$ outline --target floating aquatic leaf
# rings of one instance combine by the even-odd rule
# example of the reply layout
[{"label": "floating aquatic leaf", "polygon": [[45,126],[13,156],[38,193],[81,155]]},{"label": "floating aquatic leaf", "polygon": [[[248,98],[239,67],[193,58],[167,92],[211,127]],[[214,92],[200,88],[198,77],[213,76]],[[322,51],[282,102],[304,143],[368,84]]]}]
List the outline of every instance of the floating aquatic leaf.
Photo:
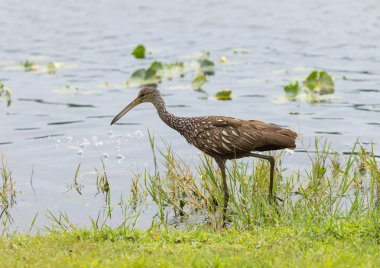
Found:
[{"label": "floating aquatic leaf", "polygon": [[185,66],[183,62],[177,62],[169,64],[164,64],[163,67],[162,72],[163,70],[162,76],[167,79],[171,79],[177,77],[183,77],[185,74],[187,70],[186,71]]},{"label": "floating aquatic leaf", "polygon": [[208,59],[200,59],[199,61],[200,67],[200,71],[204,73],[205,74],[209,75],[213,75],[215,72],[215,63]]},{"label": "floating aquatic leaf", "polygon": [[155,61],[150,65],[151,66],[147,69],[149,70],[150,69],[155,71],[158,75],[163,74],[161,73],[164,68],[164,66],[161,62]]},{"label": "floating aquatic leaf", "polygon": [[304,86],[308,89],[308,90],[321,95],[334,93],[334,82],[331,76],[327,73],[323,71],[322,72],[314,71],[303,81]]},{"label": "floating aquatic leaf", "polygon": [[209,59],[209,53],[205,52],[204,51],[198,59],[186,62],[162,63],[158,61],[154,61],[146,70],[145,68],[136,70],[132,74],[128,79],[126,83],[126,87],[133,87],[151,84],[155,84],[159,83],[164,80],[170,80],[179,77],[184,77],[187,72],[195,71],[204,75],[210,75],[214,74],[215,70],[215,64]]},{"label": "floating aquatic leaf", "polygon": [[205,76],[201,74],[199,74],[193,79],[192,84],[192,88],[196,90],[202,89],[201,88],[207,80]]},{"label": "floating aquatic leaf", "polygon": [[22,68],[23,66],[24,71],[36,71],[38,68],[37,64],[34,63],[28,60],[24,61],[26,62],[21,63]]},{"label": "floating aquatic leaf", "polygon": [[51,63],[48,63],[46,68],[48,73],[52,74],[56,73],[57,68],[55,64],[53,62],[49,62]]},{"label": "floating aquatic leaf", "polygon": [[234,54],[247,54],[251,52],[251,50],[247,48],[236,48],[233,50]]},{"label": "floating aquatic leaf", "polygon": [[164,64],[155,60],[147,69],[142,68],[137,70],[133,72],[129,79],[127,80],[126,85],[129,87],[160,83],[163,79],[171,79],[176,77],[180,77],[184,76],[185,72],[185,68],[183,62],[177,62],[169,64]]},{"label": "floating aquatic leaf", "polygon": [[283,87],[286,94],[287,99],[292,101],[296,100],[299,101],[306,101],[312,103],[329,101],[335,98],[331,95],[334,93],[334,82],[331,76],[324,71],[320,72],[313,70],[303,82],[303,86],[302,88],[297,80],[294,84],[290,84]]},{"label": "floating aquatic leaf", "polygon": [[223,90],[222,90],[216,93],[215,96],[218,100],[231,100],[231,94],[233,92],[229,89],[225,89]]},{"label": "floating aquatic leaf", "polygon": [[62,62],[49,62],[46,66],[46,68],[44,68],[40,69],[40,71],[49,73],[50,74],[55,74],[58,69],[62,69],[63,67],[68,68],[70,68],[76,65],[68,65]]},{"label": "floating aquatic leaf", "polygon": [[284,90],[289,98],[294,98],[300,93],[301,89],[297,80],[294,84],[290,84],[286,86],[284,86]]},{"label": "floating aquatic leaf", "polygon": [[161,77],[157,75],[157,71],[154,66],[151,65],[148,69],[139,69],[133,72],[129,79],[127,80],[126,85],[129,87],[139,86],[143,85],[154,84],[161,82]]},{"label": "floating aquatic leaf", "polygon": [[140,44],[141,45],[136,46],[134,50],[133,50],[131,54],[135,56],[135,58],[140,59],[146,58],[145,57],[145,53],[146,51],[145,46]]}]

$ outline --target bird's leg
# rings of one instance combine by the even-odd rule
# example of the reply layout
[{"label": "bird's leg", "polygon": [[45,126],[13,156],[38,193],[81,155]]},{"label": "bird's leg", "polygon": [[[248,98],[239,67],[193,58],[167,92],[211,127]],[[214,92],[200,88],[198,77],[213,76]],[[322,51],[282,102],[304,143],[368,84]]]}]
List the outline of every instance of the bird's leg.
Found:
[{"label": "bird's leg", "polygon": [[226,178],[225,168],[226,160],[222,159],[216,159],[216,161],[220,169],[222,177],[223,187],[224,196],[223,211],[223,227],[226,227],[227,209],[229,198],[228,188]]},{"label": "bird's leg", "polygon": [[273,192],[274,176],[274,172],[275,160],[273,156],[257,154],[255,153],[250,153],[250,156],[263,159],[268,160],[270,164],[270,178],[269,193],[269,197],[270,199],[274,198],[274,201],[276,201],[276,197],[275,197]]}]

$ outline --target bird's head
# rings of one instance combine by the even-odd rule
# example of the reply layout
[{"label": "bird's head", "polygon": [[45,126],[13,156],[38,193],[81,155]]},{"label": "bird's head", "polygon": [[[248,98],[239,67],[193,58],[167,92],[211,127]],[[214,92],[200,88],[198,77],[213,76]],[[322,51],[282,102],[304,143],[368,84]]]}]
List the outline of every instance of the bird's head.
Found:
[{"label": "bird's head", "polygon": [[140,90],[136,99],[134,100],[128,105],[118,114],[114,117],[111,123],[112,126],[115,123],[123,116],[129,111],[139,104],[147,102],[151,102],[154,103],[156,99],[160,97],[160,93],[159,90],[153,87],[145,87]]}]

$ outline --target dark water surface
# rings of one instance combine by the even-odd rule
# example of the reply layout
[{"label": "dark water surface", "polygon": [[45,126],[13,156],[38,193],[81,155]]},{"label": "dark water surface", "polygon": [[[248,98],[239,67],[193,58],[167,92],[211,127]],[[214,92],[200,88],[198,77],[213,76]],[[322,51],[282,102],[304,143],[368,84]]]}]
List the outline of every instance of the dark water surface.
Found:
[{"label": "dark water surface", "polygon": [[[135,69],[146,67],[155,59],[165,62],[186,60],[189,55],[208,50],[217,65],[215,75],[210,77],[204,88],[211,96],[217,91],[227,88],[233,89],[233,101],[223,102],[190,90],[190,83],[196,74],[188,73],[185,77],[163,82],[160,86],[171,112],[178,115],[225,115],[248,119],[256,119],[276,123],[301,132],[306,144],[312,143],[315,136],[328,138],[335,150],[348,151],[358,137],[363,142],[374,142],[376,153],[380,152],[378,141],[380,137],[380,5],[377,0],[351,1],[338,0],[296,1],[121,1],[44,1],[0,0],[0,80],[12,89],[14,103],[8,108],[0,104],[0,151],[13,171],[18,202],[11,211],[15,227],[26,229],[38,211],[37,226],[47,225],[46,212],[66,211],[75,224],[89,225],[89,216],[95,217],[104,204],[103,196],[96,194],[94,168],[101,169],[101,156],[105,162],[112,194],[112,205],[116,207],[121,195],[128,199],[133,173],[148,168],[152,170],[153,160],[147,135],[147,128],[158,140],[162,138],[171,144],[174,151],[190,164],[199,160],[199,152],[185,142],[181,136],[160,121],[152,105],[146,104],[139,106],[115,126],[109,127],[111,119],[138,93],[136,88],[124,89],[120,86]],[[302,80],[313,69],[327,70],[334,78],[336,85],[336,99],[324,103],[312,104],[301,102],[277,103],[283,96],[282,87],[295,78]],[[23,72],[11,67],[29,59],[43,65],[51,61],[66,63],[54,76],[43,72]],[[304,153],[284,156],[284,165],[291,170],[302,168],[307,162]],[[66,193],[79,163],[82,163],[79,181],[84,186],[81,197],[73,190]],[[140,42],[153,52],[146,60],[136,60],[129,52]],[[138,221],[141,227],[149,226],[154,212],[148,208]],[[67,85],[78,90],[64,93],[57,90]],[[220,56],[227,56],[229,64],[224,65],[219,62]],[[115,208],[115,223],[121,217]],[[234,53],[235,48],[244,48],[242,53]]]}]

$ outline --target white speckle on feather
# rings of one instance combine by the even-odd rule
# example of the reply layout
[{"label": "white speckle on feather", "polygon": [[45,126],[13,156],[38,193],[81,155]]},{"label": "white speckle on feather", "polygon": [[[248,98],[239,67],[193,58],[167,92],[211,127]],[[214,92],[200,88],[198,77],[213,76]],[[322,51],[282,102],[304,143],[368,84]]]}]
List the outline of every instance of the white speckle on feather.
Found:
[{"label": "white speckle on feather", "polygon": [[212,150],[218,153],[222,153],[216,149],[217,148],[212,148]]},{"label": "white speckle on feather", "polygon": [[247,136],[252,139],[254,139],[254,137],[249,134],[245,132],[243,134]]},{"label": "white speckle on feather", "polygon": [[222,135],[222,140],[227,143],[230,144],[231,144],[231,142],[223,136]]},{"label": "white speckle on feather", "polygon": [[222,142],[222,147],[229,151],[231,151],[231,147],[230,149],[226,144]]}]

